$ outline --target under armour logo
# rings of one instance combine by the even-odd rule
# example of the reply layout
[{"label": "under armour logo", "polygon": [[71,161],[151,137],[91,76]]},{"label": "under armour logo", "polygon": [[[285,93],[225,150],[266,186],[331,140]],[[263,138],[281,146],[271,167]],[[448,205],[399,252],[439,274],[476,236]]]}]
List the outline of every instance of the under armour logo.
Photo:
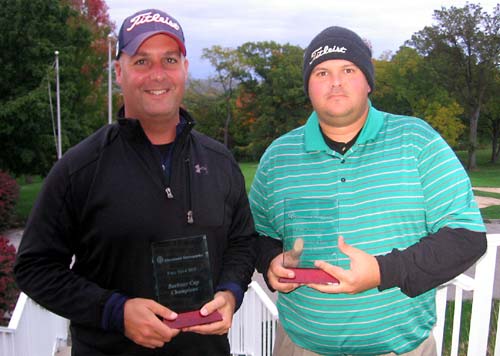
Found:
[{"label": "under armour logo", "polygon": [[199,164],[197,164],[193,167],[195,167],[195,173],[199,174],[208,175],[208,168],[206,166],[202,166]]}]

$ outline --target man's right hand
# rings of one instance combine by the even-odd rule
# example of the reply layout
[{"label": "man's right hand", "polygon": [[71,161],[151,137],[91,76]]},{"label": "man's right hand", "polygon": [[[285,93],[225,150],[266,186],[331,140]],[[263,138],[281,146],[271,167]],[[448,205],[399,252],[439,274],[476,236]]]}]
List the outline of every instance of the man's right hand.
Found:
[{"label": "man's right hand", "polygon": [[301,284],[297,283],[280,283],[279,280],[280,277],[287,278],[294,278],[294,271],[290,270],[283,267],[283,261],[284,257],[283,253],[275,257],[271,262],[267,273],[268,281],[272,288],[280,292],[287,293],[292,291],[301,286]]},{"label": "man's right hand", "polygon": [[168,320],[175,320],[178,315],[155,301],[149,299],[133,298],[125,302],[124,309],[124,325],[125,335],[130,339],[136,343],[147,348],[156,348],[161,347],[167,342],[171,341],[172,338],[179,334],[180,330],[170,328],[159,319],[158,316]]}]

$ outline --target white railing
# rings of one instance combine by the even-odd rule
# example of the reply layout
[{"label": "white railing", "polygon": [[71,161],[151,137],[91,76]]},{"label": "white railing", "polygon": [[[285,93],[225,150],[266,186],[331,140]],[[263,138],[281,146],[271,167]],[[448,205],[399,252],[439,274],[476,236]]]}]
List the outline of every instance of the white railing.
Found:
[{"label": "white railing", "polygon": [[[500,234],[488,234],[488,250],[475,265],[474,278],[464,273],[453,280],[438,288],[436,296],[437,322],[433,332],[438,350],[438,356],[442,356],[443,339],[445,323],[453,322],[450,356],[465,355],[465,351],[459,352],[459,345],[468,342],[467,356],[480,356],[493,355],[490,349],[487,354],[490,325],[490,317],[492,310],[493,289],[495,277],[497,250],[500,245]],[[252,282],[240,309],[235,315],[230,333],[231,353],[235,355],[269,356],[272,352],[278,318],[276,307],[262,289],[256,282]],[[464,291],[469,292],[465,297],[472,300],[472,308],[469,329],[465,335],[460,335],[462,306]],[[453,320],[445,320],[446,302],[455,303]],[[500,337],[497,336],[494,356],[500,356]],[[455,295],[448,299],[448,290],[455,288]],[[500,318],[497,318],[497,330],[500,330]],[[500,311],[495,310],[497,317]]]},{"label": "white railing", "polygon": [[8,327],[0,327],[0,355],[11,356],[53,356],[60,346],[66,346],[68,331],[68,320],[47,311],[34,302],[23,293],[21,293],[10,321]]},{"label": "white railing", "polygon": [[[444,327],[449,322],[453,322],[450,356],[465,355],[465,350],[459,350],[461,344],[468,343],[466,356],[481,356],[492,355],[492,346],[488,351],[488,341],[490,329],[490,318],[492,311],[498,316],[498,310],[492,310],[493,286],[494,288],[497,254],[497,250],[500,245],[500,234],[488,234],[488,247],[487,251],[476,264],[473,278],[466,274],[462,274],[453,280],[438,288],[436,298],[437,322],[433,331],[438,351],[438,356],[442,354]],[[464,335],[460,335],[462,314],[463,298],[472,299],[472,306],[469,329]],[[447,299],[454,299],[447,303],[454,303],[453,320],[445,320]],[[496,336],[496,342],[494,356],[500,356],[500,338]],[[454,297],[448,297],[448,290],[455,288]],[[497,319],[496,331],[500,326],[499,319]]]},{"label": "white railing", "polygon": [[278,318],[278,311],[274,304],[257,282],[253,281],[249,286],[242,305],[238,311],[234,316],[232,326],[229,333],[229,339],[232,355],[271,356],[274,344]]},{"label": "white railing", "polygon": [[[488,340],[491,327],[490,322],[497,255],[497,250],[500,245],[500,234],[488,234],[488,250],[475,266],[474,279],[464,273],[438,289],[436,297],[437,322],[433,332],[438,349],[438,356],[442,355],[444,324],[453,323],[450,356],[465,355],[465,351],[458,350],[461,343],[468,342],[467,356],[484,356],[489,355],[500,356],[500,336],[495,339],[494,354],[492,346],[488,347]],[[41,356],[54,355],[59,346],[65,346],[68,333],[68,321],[45,310],[21,293],[8,327],[0,327],[0,355],[17,356]],[[232,355],[259,356],[271,356],[273,348],[278,319],[277,308],[255,280],[250,285],[239,311],[235,314],[229,336]],[[460,336],[462,307],[462,299],[472,297],[472,307],[469,330],[465,334]],[[446,303],[455,303],[453,320],[445,320]],[[448,290],[455,288],[455,296],[448,297]],[[500,318],[498,318],[496,328],[500,331]],[[497,317],[500,310],[495,310]],[[489,344],[493,346],[493,339]]]}]

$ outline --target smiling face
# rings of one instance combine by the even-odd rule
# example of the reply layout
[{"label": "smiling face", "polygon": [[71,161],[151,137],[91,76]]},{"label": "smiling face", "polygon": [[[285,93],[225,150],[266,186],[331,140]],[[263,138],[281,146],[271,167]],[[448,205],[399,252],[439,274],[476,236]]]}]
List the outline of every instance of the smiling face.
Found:
[{"label": "smiling face", "polygon": [[143,122],[158,122],[162,123],[179,121],[179,109],[184,93],[188,70],[188,61],[182,56],[177,42],[166,34],[157,34],[144,41],[133,56],[122,53],[115,66],[117,81],[121,87],[124,99],[126,117],[135,118]]},{"label": "smiling face", "polygon": [[329,129],[339,129],[344,132],[349,131],[353,131],[355,135],[361,128],[365,122],[368,110],[368,95],[371,90],[364,74],[356,65],[349,61],[338,59],[324,61],[317,65],[313,70],[310,77],[308,87],[310,100],[320,120],[320,125],[329,127]]}]

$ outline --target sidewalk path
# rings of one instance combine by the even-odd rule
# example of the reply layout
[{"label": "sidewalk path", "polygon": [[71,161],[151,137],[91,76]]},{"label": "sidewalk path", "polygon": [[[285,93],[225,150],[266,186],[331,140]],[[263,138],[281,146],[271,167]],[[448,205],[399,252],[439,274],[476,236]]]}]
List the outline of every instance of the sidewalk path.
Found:
[{"label": "sidewalk path", "polygon": [[[480,209],[495,205],[500,205],[500,199],[489,197],[475,196],[478,205]],[[500,188],[477,187],[476,187],[473,187],[473,190],[487,192],[496,193],[500,194]],[[500,216],[497,218],[500,219]]]},{"label": "sidewalk path", "polygon": [[10,242],[15,248],[17,252],[17,250],[22,237],[23,229],[16,229],[12,230],[9,230],[2,234],[10,241]]},{"label": "sidewalk path", "polygon": [[473,187],[473,190],[477,190],[487,192],[497,193],[500,194],[500,188],[492,187]]}]

